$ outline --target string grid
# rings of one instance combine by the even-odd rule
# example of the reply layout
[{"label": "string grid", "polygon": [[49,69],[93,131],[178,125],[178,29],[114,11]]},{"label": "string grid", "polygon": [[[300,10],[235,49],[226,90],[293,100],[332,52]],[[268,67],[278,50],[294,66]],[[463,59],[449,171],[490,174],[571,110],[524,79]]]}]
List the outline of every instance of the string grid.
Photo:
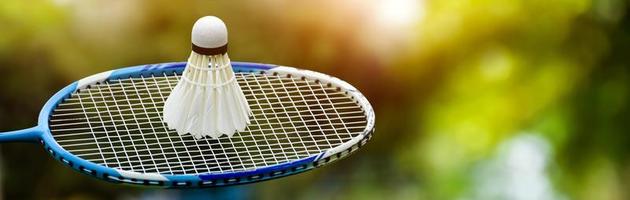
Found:
[{"label": "string grid", "polygon": [[155,173],[177,175],[209,173],[220,173],[250,170],[287,162],[308,157],[338,146],[363,133],[367,125],[366,114],[356,100],[340,88],[303,77],[261,73],[236,73],[236,78],[248,101],[253,113],[251,124],[242,132],[238,132],[232,137],[194,139],[190,134],[180,136],[173,130],[169,130],[163,122],[161,113],[164,102],[181,77],[174,73],[107,81],[75,92],[56,107],[49,122],[52,135],[62,148],[86,160],[111,168],[142,173]]}]

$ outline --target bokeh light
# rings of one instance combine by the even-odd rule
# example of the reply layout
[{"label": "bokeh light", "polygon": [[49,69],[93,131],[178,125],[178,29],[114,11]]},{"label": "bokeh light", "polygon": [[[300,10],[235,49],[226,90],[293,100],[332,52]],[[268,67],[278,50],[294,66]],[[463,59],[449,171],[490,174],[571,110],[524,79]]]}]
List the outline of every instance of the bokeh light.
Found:
[{"label": "bokeh light", "polygon": [[277,180],[235,187],[189,191],[146,189],[105,183],[69,170],[52,159],[37,145],[1,144],[1,191],[6,199],[78,199],[195,198],[333,199],[629,199],[630,162],[630,136],[628,130],[630,87],[629,66],[630,30],[629,3],[621,0],[400,0],[300,1],[278,0],[213,1],[119,0],[104,1],[90,0],[3,0],[0,4],[0,84],[0,128],[7,131],[34,126],[40,107],[54,92],[73,81],[98,72],[133,65],[185,60],[190,51],[190,27],[199,16],[218,15],[228,24],[230,38],[230,57],[234,60],[288,65],[327,73],[347,81],[363,92],[374,106],[376,113],[376,134],[371,142],[355,154],[332,165],[306,173]]}]

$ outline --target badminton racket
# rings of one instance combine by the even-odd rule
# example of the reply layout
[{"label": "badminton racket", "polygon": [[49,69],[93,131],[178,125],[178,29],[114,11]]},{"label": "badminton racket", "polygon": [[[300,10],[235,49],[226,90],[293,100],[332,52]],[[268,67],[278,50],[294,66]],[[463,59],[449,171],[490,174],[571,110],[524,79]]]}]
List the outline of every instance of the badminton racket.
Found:
[{"label": "badminton racket", "polygon": [[169,130],[162,119],[162,108],[166,99],[181,77],[186,64],[179,62],[136,66],[100,73],[72,83],[55,94],[45,105],[39,115],[38,126],[22,130],[0,133],[0,142],[39,142],[55,160],[77,171],[109,182],[175,188],[189,188],[223,186],[261,181],[295,174],[325,165],[353,153],[370,139],[374,129],[375,115],[371,106],[364,96],[351,85],[339,79],[320,73],[288,67],[264,64],[236,62],[232,63],[238,82],[247,99],[253,114],[250,126],[230,137],[196,139],[190,135],[178,135],[175,130]]}]

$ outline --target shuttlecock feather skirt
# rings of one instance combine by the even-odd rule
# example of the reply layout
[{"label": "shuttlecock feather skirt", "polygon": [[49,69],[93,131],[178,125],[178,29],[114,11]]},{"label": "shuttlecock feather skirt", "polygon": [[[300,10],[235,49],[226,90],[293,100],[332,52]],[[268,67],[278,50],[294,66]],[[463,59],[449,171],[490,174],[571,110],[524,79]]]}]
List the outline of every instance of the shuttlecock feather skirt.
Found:
[{"label": "shuttlecock feather skirt", "polygon": [[198,139],[208,136],[213,138],[217,138],[223,135],[230,137],[238,131],[243,131],[250,122],[251,111],[244,95],[238,84],[227,54],[215,55],[208,56],[192,52],[185,69],[178,83],[172,91],[164,105],[163,117],[169,129],[174,129],[181,135],[189,133]]}]

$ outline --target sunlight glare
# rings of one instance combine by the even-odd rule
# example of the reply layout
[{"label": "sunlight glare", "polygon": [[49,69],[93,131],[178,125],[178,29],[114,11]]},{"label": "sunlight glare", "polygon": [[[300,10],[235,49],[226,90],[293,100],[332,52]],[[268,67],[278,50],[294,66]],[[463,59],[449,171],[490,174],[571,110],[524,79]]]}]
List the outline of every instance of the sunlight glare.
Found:
[{"label": "sunlight glare", "polygon": [[382,24],[399,28],[406,27],[410,26],[415,23],[421,19],[423,15],[422,2],[417,0],[377,0],[376,5],[376,15],[378,21]]}]

